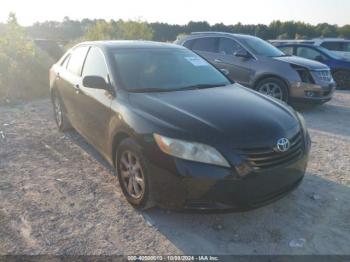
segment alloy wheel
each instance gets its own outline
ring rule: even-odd
[[[133,152],[129,151],[124,151],[121,156],[119,165],[121,174],[122,181],[127,192],[132,198],[137,199],[141,198],[143,196],[145,189],[145,183],[144,176],[141,164],[139,159]]]
[[[61,127],[63,122],[62,109],[61,104],[59,98],[55,97],[54,100],[54,112],[56,121],[58,126]]]
[[[267,82],[269,83],[265,83],[258,88],[258,92],[259,92],[266,95],[273,97],[280,100],[283,100],[283,92],[281,88],[278,84],[271,82]]]

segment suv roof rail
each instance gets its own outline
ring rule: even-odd
[[[327,37],[329,38],[325,37],[317,37],[319,38],[314,38],[311,40],[318,40],[333,41],[348,41],[348,39],[342,38],[338,38],[334,37],[336,38]]]
[[[212,31],[203,31],[201,32],[191,32],[191,35],[202,34],[234,34],[229,32]]]

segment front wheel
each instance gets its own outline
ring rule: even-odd
[[[116,161],[116,165],[117,173],[120,185],[122,189],[123,193],[127,200],[131,205],[137,209],[143,210],[153,207],[153,202],[151,196],[150,183],[149,170],[148,166],[147,161],[143,155],[140,147],[134,139],[129,138],[122,141],[117,150]]]
[[[350,71],[340,70],[341,71],[336,71],[334,74],[334,78],[337,85],[337,88],[342,89],[350,89]]]
[[[255,89],[255,90],[265,95],[267,95],[273,97],[273,98],[281,100],[285,102],[288,102],[288,88],[286,84],[281,80],[277,78],[268,78],[261,80],[257,85]]]

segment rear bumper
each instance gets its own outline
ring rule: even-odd
[[[298,82],[294,82],[291,86],[290,93],[290,101],[293,102],[299,103],[303,103],[308,102],[306,103],[321,104],[326,103],[332,99],[334,92],[336,88],[336,84],[333,82],[329,84],[325,85],[310,84]]]
[[[270,203],[282,197],[297,187],[301,182],[304,176],[308,159],[308,152],[305,152],[302,156],[293,163],[282,166],[252,172],[243,178],[239,177],[234,169],[220,167],[178,159],[174,159],[175,168],[173,172],[161,168],[157,165],[151,164],[152,184],[155,200],[159,206],[172,209],[191,210],[218,210],[239,211],[253,209]]]

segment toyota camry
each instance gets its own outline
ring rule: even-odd
[[[302,116],[282,102],[242,86],[230,80],[219,70],[193,52],[181,46],[161,43],[137,41],[101,41],[81,43],[69,50],[50,70],[50,88],[56,124],[61,131],[74,127],[115,169],[122,190],[128,202],[136,208],[145,209],[156,205],[172,209],[241,210],[259,207],[280,198],[298,186],[304,177],[310,146],[310,138]]]

